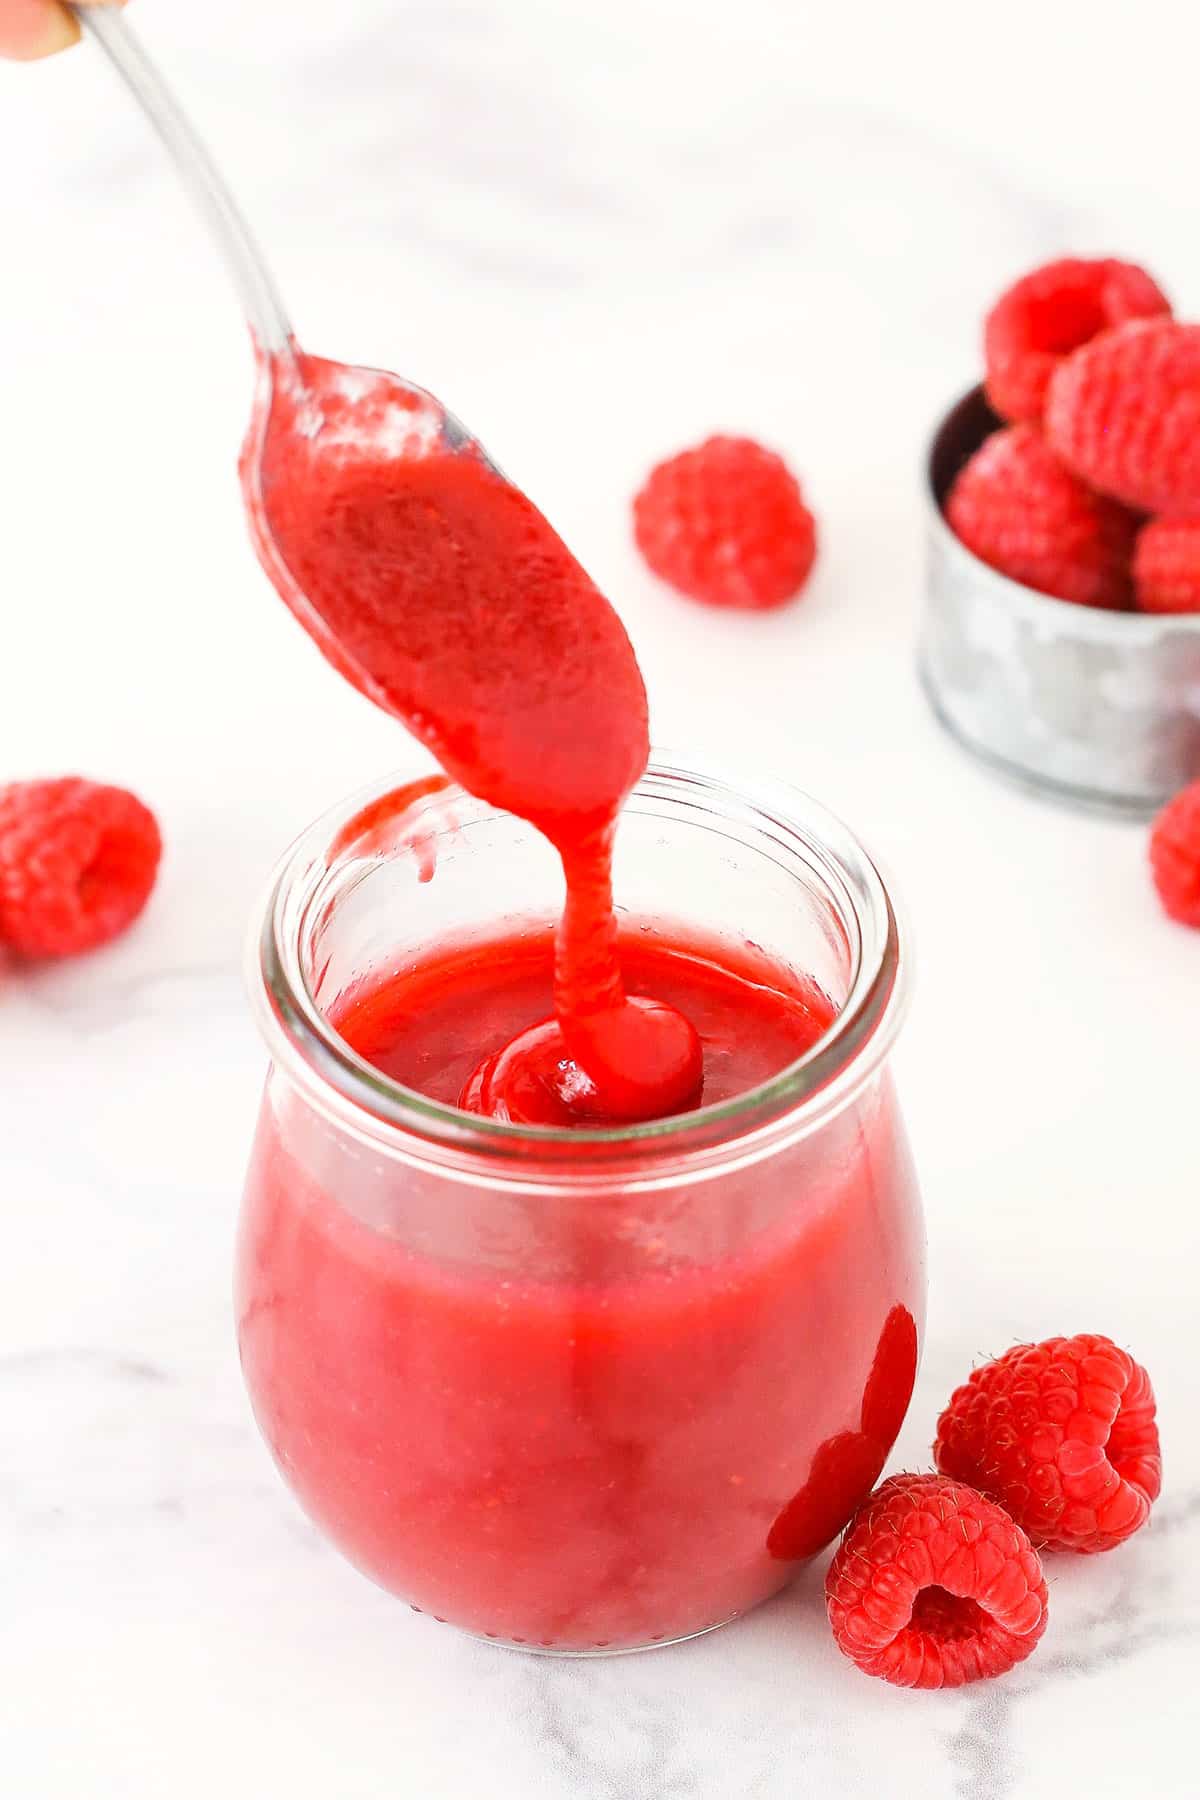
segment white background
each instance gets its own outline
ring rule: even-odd
[[[1196,1098],[1200,939],[1162,919],[1146,879],[1144,830],[1078,818],[1012,794],[959,758],[926,718],[911,671],[920,586],[920,452],[937,413],[976,377],[978,319],[999,285],[1066,248],[1143,258],[1191,314],[1200,315],[1195,84],[1200,28],[1177,0],[1147,0],[1134,14],[1063,0],[978,6],[635,0],[144,1],[135,17],[236,180],[311,348],[411,374],[458,409],[557,524],[627,618],[651,688],[656,738],[806,786],[852,822],[889,867],[917,928],[920,982],[898,1063],[928,1204],[932,1278],[929,1346],[896,1466],[922,1461],[940,1403],[979,1355],[1056,1331],[1105,1330],[1147,1362],[1160,1395],[1168,1481],[1151,1533],[1105,1560],[1051,1565],[1052,1627],[1037,1657],[1007,1682],[953,1696],[895,1695],[838,1660],[820,1615],[818,1571],[753,1620],[680,1651],[581,1667],[501,1655],[429,1626],[368,1586],[316,1540],[277,1481],[249,1422],[236,1371],[227,1298],[231,1232],[263,1062],[241,1000],[240,942],[257,893],[286,840],[343,791],[420,758],[393,725],[338,683],[273,597],[245,542],[233,464],[251,392],[248,349],[221,272],[156,146],[94,51],[0,74],[0,778],[76,771],[133,785],[156,807],[170,845],[160,889],[142,926],[111,951],[47,974],[0,973],[0,1781],[15,1800],[507,1794],[568,1800],[755,1800],[918,1791],[929,1800],[1195,1793],[1190,1720],[1200,1657]],[[794,461],[821,519],[820,569],[801,605],[767,619],[710,614],[656,586],[629,546],[628,497],[651,459],[718,427],[760,434]]]

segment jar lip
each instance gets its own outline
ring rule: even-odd
[[[380,1145],[416,1160],[462,1159],[477,1174],[482,1159],[496,1180],[500,1161],[520,1180],[596,1167],[611,1179],[614,1160],[647,1164],[744,1154],[765,1137],[803,1135],[850,1101],[885,1059],[904,1014],[908,983],[907,934],[875,863],[847,827],[801,791],[771,779],[731,783],[722,773],[692,757],[657,751],[632,795],[661,799],[682,788],[694,805],[698,797],[722,804],[726,813],[771,825],[790,836],[816,864],[849,928],[852,963],[849,989],[832,1025],[805,1053],[768,1080],[730,1099],[660,1120],[619,1127],[563,1128],[517,1125],[481,1117],[432,1099],[388,1077],[356,1053],[322,1012],[304,976],[299,931],[332,849],[349,820],[411,782],[395,775],[356,793],[320,816],[285,853],[269,883],[262,920],[250,934],[248,974],[254,1010],[274,1066],[284,1071],[322,1112]],[[442,795],[480,809],[478,817],[501,816],[450,784]]]

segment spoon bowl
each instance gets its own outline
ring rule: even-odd
[[[269,353],[256,343],[258,374],[253,413],[238,465],[251,539],[263,568],[294,615],[353,684],[388,710],[394,710],[378,691],[366,670],[348,663],[311,598],[296,579],[279,544],[272,518],[271,483],[263,465],[288,447],[289,459],[346,470],[357,464],[399,463],[435,456],[469,456],[503,481],[499,469],[466,427],[429,391],[388,371],[309,357],[291,339],[284,353]]]

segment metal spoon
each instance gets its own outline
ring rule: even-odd
[[[500,470],[465,426],[426,390],[389,372],[309,357],[298,346],[278,288],[236,202],[206,148],[120,10],[112,4],[71,5],[83,31],[101,47],[145,113],[176,166],[183,183],[206,220],[235,285],[256,351],[258,377],[253,414],[239,463],[250,532],[260,560],[285,603],[344,675],[379,704],[386,706],[367,671],[342,652],[321,615],[294,578],[276,539],[263,471],[269,450],[274,457],[291,441],[311,465],[329,459],[343,465],[356,459],[397,462],[434,451],[475,458],[504,480]]]
[[[345,399],[368,399],[369,428],[390,456],[410,444],[472,454],[492,463],[473,436],[432,394],[390,372],[322,362],[323,379],[315,384],[300,352],[276,283],[228,187],[204,145],[121,12],[113,4],[71,5],[81,27],[103,50],[147,116],[175,164],[184,185],[205,218],[234,282],[258,355],[260,378],[256,417],[264,429],[252,432],[241,470],[260,554],[270,553],[269,524],[263,513],[257,467],[277,383],[288,388],[288,415],[307,438],[317,440],[328,431],[331,449],[346,450]],[[332,389],[340,399],[341,429],[331,429],[325,400]],[[367,448],[359,432],[358,447]]]
[[[257,351],[259,378],[254,414],[241,459],[243,492],[256,549],[278,592],[336,667],[376,703],[400,717],[475,794],[533,821],[561,850],[571,892],[584,895],[584,931],[572,931],[569,902],[560,936],[556,989],[576,1042],[585,1042],[611,1116],[638,1118],[692,1104],[702,1077],[701,1044],[692,1025],[671,1007],[624,995],[610,904],[610,831],[597,829],[609,808],[614,813],[645,764],[645,695],[633,651],[614,614],[546,522],[506,480],[470,433],[433,395],[393,374],[314,358],[301,352],[272,277],[218,170],[120,13],[112,6],[75,6],[81,27],[99,43],[141,105],[207,220],[236,285]],[[421,459],[452,459],[464,498],[445,515],[426,497],[413,514],[438,542],[413,558],[410,623],[426,629],[432,606],[459,608],[443,622],[461,660],[405,656],[399,623],[393,633],[399,652],[382,673],[361,648],[379,629],[370,601],[363,603],[350,566],[336,571],[335,587],[359,609],[349,638],[335,630],[290,570],[284,551],[298,511],[311,527],[314,497],[327,482],[357,477],[356,463],[408,465],[409,488],[418,488]],[[508,611],[502,625],[508,655],[461,658],[473,630],[484,644],[496,621],[491,583],[498,567],[517,594],[528,584],[538,603]],[[523,692],[512,676],[544,641],[552,644],[569,677],[557,690],[535,654]],[[565,788],[555,747],[572,740],[593,747]],[[523,716],[539,720],[546,744],[532,734],[515,758],[512,719]],[[487,549],[472,548],[461,521],[474,505]],[[574,996],[581,991],[604,997],[577,1017]],[[509,491],[502,504],[482,490],[498,483]]]

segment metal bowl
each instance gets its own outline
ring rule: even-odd
[[[1077,806],[1136,818],[1149,814],[1200,773],[1200,615],[1165,616],[1112,612],[1059,601],[1002,576],[975,557],[956,537],[943,519],[942,505],[956,474],[987,435],[1001,424],[978,387],[951,409],[934,436],[928,462],[928,546],[925,607],[919,655],[920,678],[936,715],[955,741],[997,771],[1027,787]]]

